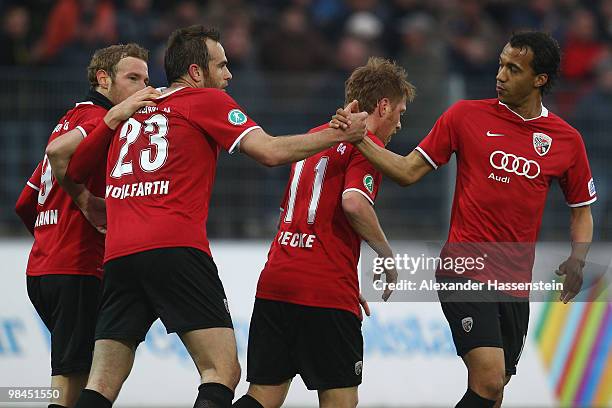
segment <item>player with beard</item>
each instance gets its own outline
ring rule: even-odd
[[[29,298],[51,334],[51,386],[62,389],[61,397],[50,405],[73,407],[81,390],[85,386],[91,364],[96,316],[103,272],[104,235],[95,229],[104,229],[104,203],[102,199],[105,184],[103,168],[97,169],[92,176],[84,178],[79,186],[67,180],[61,188],[52,171],[48,155],[45,155],[24,188],[16,204],[16,211],[35,238],[29,257],[26,273]],[[135,44],[109,46],[95,52],[87,70],[91,88],[83,102],[79,102],[60,119],[49,139],[49,147],[62,135],[74,129],[78,129],[63,147],[75,149],[78,142],[87,135],[82,125],[99,120],[115,105],[146,86],[148,81],[148,51]]]
[[[213,261],[205,228],[218,155],[222,149],[232,153],[240,151],[268,167],[298,161],[340,142],[354,142],[362,139],[365,133],[365,113],[351,115],[351,127],[345,131],[329,129],[310,134],[274,138],[264,132],[224,90],[232,78],[218,32],[199,25],[176,30],[169,38],[165,56],[165,70],[169,86],[155,102],[157,106],[140,109],[124,123],[114,119],[100,123],[78,147],[67,168],[66,175],[77,180],[95,165],[97,151],[108,149],[106,200],[108,224],[105,258],[105,276],[100,313],[96,330],[94,361],[88,383],[77,404],[79,408],[110,407],[115,400],[132,367],[136,347],[144,338],[152,323],[159,317],[168,331],[177,333],[194,361],[202,380],[195,405],[200,408],[230,407],[240,374],[235,338],[227,300],[217,269]]]

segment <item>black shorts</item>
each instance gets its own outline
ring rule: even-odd
[[[360,319],[352,313],[344,310],[306,306],[270,300],[256,299],[250,325],[248,344],[247,369],[247,382],[260,385],[273,385],[282,383],[292,378],[299,372],[308,390],[323,390],[358,386],[362,380],[363,341]]]
[[[27,276],[27,289],[29,297],[38,314],[50,332],[51,338],[51,376],[68,375],[73,373],[88,372],[91,366],[94,341],[94,336],[101,285],[100,279],[94,276],[70,275],[46,275],[42,276]]]
[[[159,317],[169,333],[175,332],[182,333],[198,329],[225,327],[233,328],[225,292],[213,260],[203,251],[188,247],[175,247],[154,249],[114,259],[106,263],[101,303],[95,338],[100,339],[130,340],[140,343],[155,320]]]
[[[500,292],[493,294],[487,292],[481,295],[490,301],[482,302],[473,301],[473,294],[470,301],[456,301],[464,295],[453,291],[438,291],[443,312],[449,324],[456,349],[458,355],[462,357],[471,350],[478,347],[496,347],[504,349],[505,369],[507,375],[515,375],[517,366],[526,340],[529,318],[529,300],[519,301],[516,297],[511,301],[493,301],[511,297]]]

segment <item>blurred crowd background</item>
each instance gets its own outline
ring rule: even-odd
[[[162,62],[166,38],[175,28],[200,23],[219,27],[233,77],[228,91],[262,127],[272,134],[300,133],[325,122],[344,101],[343,85],[350,72],[373,55],[389,57],[404,65],[419,94],[403,118],[403,127],[388,148],[405,155],[425,136],[439,115],[456,99],[495,98],[495,78],[499,53],[512,32],[527,29],[547,30],[559,41],[563,54],[561,79],[552,93],[545,98],[545,105],[582,132],[590,158],[600,200],[593,205],[597,239],[608,240],[612,237],[612,218],[608,187],[612,179],[612,138],[612,0],[538,0],[526,1],[492,0],[225,0],[194,1],[128,0],[0,0],[0,237],[26,234],[12,210],[15,200],[38,161],[42,159],[47,139],[58,118],[85,95],[87,88],[85,68],[94,50],[117,42],[136,42],[150,49],[149,75],[154,86],[166,86]],[[218,238],[271,238],[274,233],[280,199],[285,188],[289,166],[268,170],[246,157],[222,154],[209,219],[210,236]],[[441,239],[446,236],[455,172],[451,164],[424,179],[417,185],[404,190],[385,180],[376,206],[382,223],[392,239]],[[542,239],[567,240],[569,212],[557,185],[550,194],[541,235]]]

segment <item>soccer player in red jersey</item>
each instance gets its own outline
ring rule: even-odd
[[[103,225],[105,203],[94,198],[103,196],[105,182],[102,169],[95,176],[84,179],[82,185],[66,182],[68,193],[59,187],[49,163],[49,159],[46,154],[18,198],[16,211],[35,238],[26,270],[28,295],[39,315],[51,333],[51,385],[62,389],[61,397],[50,405],[72,407],[86,382],[91,365],[95,324],[103,269],[104,237],[88,220],[97,225]],[[88,68],[88,77],[91,87],[85,101],[78,103],[62,117],[49,138],[50,144],[62,134],[77,128],[77,138],[87,136],[82,124],[101,119],[112,106],[146,86],[148,75],[147,63],[148,51],[135,44],[109,46],[95,52]]]
[[[247,376],[250,386],[247,394],[233,405],[242,408],[280,407],[283,403],[293,377],[299,372],[308,389],[318,391],[320,407],[348,408],[357,406],[359,384],[362,378],[363,342],[361,330],[360,293],[357,272],[361,241],[365,240],[380,257],[394,257],[373,207],[382,177],[352,144],[340,143],[293,165],[282,207],[278,232],[271,246],[267,262],[259,279],[249,335]],[[346,82],[346,101],[357,100],[361,108],[368,112],[367,124],[368,136],[372,142],[383,148],[401,127],[400,118],[414,95],[414,87],[407,81],[404,69],[383,58],[371,58],[365,66],[357,68]],[[396,273],[395,269],[388,271],[387,282],[394,281]],[[311,131],[329,128],[328,123]],[[391,295],[389,290],[384,296],[385,300]]]
[[[445,249],[455,251],[462,244],[467,251],[471,245],[492,248],[494,244],[503,243],[499,255],[508,255],[516,250],[522,256],[505,258],[510,264],[498,263],[487,267],[481,272],[465,273],[463,277],[484,282],[502,276],[508,281],[519,283],[531,282],[534,252],[547,194],[553,179],[558,180],[570,210],[571,255],[559,267],[559,273],[566,276],[560,300],[566,303],[578,293],[582,285],[582,270],[592,237],[593,225],[590,207],[597,197],[583,141],[580,133],[542,105],[543,94],[550,89],[558,74],[560,55],[558,44],[548,35],[539,31],[514,34],[501,52],[496,80],[498,99],[461,101],[449,108],[439,119],[429,134],[414,151],[404,157],[385,150],[374,141],[367,138],[356,147],[376,168],[403,186],[415,183],[432,170],[448,162],[453,152],[457,159],[457,178],[448,239]],[[506,302],[444,302],[447,294],[439,292],[443,311],[449,323],[458,354],[463,358],[468,370],[468,389],[456,407],[491,407],[501,405],[504,387],[515,372],[527,331],[529,313],[528,292],[504,293]],[[437,280],[459,280],[453,271],[438,268]]]
[[[227,300],[210,251],[205,227],[218,154],[222,148],[230,153],[241,151],[261,163],[271,166],[298,161],[340,142],[356,142],[365,136],[365,112],[353,115],[351,127],[346,131],[327,129],[305,135],[273,137],[262,130],[224,90],[232,76],[217,32],[197,25],[175,31],[169,39],[165,56],[165,69],[169,86],[156,101],[156,106],[141,109],[120,126],[116,120],[104,120],[80,143],[67,168],[66,176],[77,180],[91,168],[96,159],[95,152],[105,148],[109,142],[105,192],[108,223],[105,257],[105,277],[91,373],[87,385],[76,406],[80,408],[110,407],[132,367],[136,347],[144,338],[151,324],[160,317],[168,332],[177,332],[195,363],[202,379],[195,407],[230,407],[240,374],[233,328]]]

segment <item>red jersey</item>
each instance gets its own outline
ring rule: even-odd
[[[216,89],[180,88],[158,98],[156,107],[146,107],[137,112],[117,130],[111,141],[108,154],[106,178],[107,232],[105,261],[135,253],[157,248],[172,247],[194,247],[211,255],[206,229],[210,196],[214,182],[217,160],[221,147],[231,153],[238,150],[241,138],[258,127],[226,92]]]
[[[293,164],[289,181],[282,204],[279,230],[271,246],[266,264],[259,278],[256,297],[310,306],[341,309],[349,311],[361,317],[358,298],[359,288],[357,269],[360,253],[361,238],[351,227],[342,208],[342,194],[348,191],[360,192],[373,206],[382,177],[352,144],[340,143],[304,160]],[[384,145],[370,132],[369,137],[379,145]],[[320,131],[328,126],[324,125],[310,131]]]
[[[440,117],[429,134],[416,148],[435,169],[446,163],[455,152],[457,160],[457,175],[447,247],[459,247],[454,243],[513,243],[497,249],[497,258],[504,262],[486,261],[484,270],[466,271],[463,276],[483,281],[502,277],[507,282],[530,282],[537,238],[548,192],[553,179],[558,179],[569,207],[575,207],[592,204],[597,198],[584,144],[579,132],[544,107],[540,116],[532,119],[524,119],[496,99],[458,102]],[[453,275],[453,271],[438,269],[438,275]],[[526,292],[517,293],[524,297]]]
[[[30,253],[27,268],[27,275],[34,276],[54,274],[90,275],[102,277],[102,263],[104,251],[104,236],[90,224],[68,194],[58,184],[54,177],[46,155],[28,182],[28,186],[38,191],[37,217],[34,228],[34,243]],[[48,142],[77,127],[85,138],[87,134],[80,124],[96,122],[103,118],[112,103],[98,93],[91,92],[90,95],[96,103],[90,101],[79,103],[65,114],[54,129]],[[102,197],[104,193],[104,167],[100,167],[84,184],[96,196]]]

